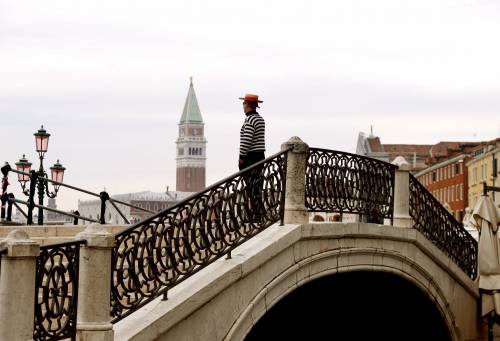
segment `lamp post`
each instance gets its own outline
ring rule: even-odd
[[[38,171],[31,170],[31,163],[26,159],[25,154],[16,164],[17,170],[27,173],[31,173],[31,177],[23,174],[18,174],[18,180],[20,183],[24,194],[30,197],[30,203],[34,204],[34,193],[36,188],[38,191],[38,204],[43,207],[44,196],[46,195],[50,198],[56,198],[60,185],[54,184],[54,192],[49,191],[48,183],[42,179],[47,177],[43,164],[44,156],[48,149],[48,145],[50,134],[46,132],[42,125],[40,129],[34,134],[36,146],[36,150],[39,155],[40,165]],[[59,182],[63,182],[65,168],[60,163],[58,159],[57,162],[50,168],[51,172],[51,180]],[[39,207],[38,212],[38,225],[43,225],[43,209]],[[29,189],[26,188],[27,182],[31,180],[30,187]]]

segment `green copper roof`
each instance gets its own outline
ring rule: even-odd
[[[179,124],[188,123],[203,123],[203,121],[197,100],[193,85],[192,79],[191,77],[190,84],[188,94],[185,103],[181,119]]]

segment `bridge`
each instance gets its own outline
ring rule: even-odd
[[[205,340],[328,339],[441,340],[486,340],[486,327],[479,319],[479,293],[477,283],[477,243],[468,233],[409,172],[406,164],[394,165],[348,153],[309,147],[297,137],[282,145],[282,151],[257,164],[225,179],[160,213],[117,233],[108,232],[105,225],[93,224],[76,236],[74,242],[40,246],[24,232],[17,231],[4,240],[0,272],[0,340]],[[309,212],[334,212],[358,216],[356,222],[310,223]]]

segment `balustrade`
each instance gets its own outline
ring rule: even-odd
[[[387,219],[405,218],[408,226],[418,230],[441,250],[469,276],[474,279],[477,274],[477,243],[468,233],[413,176],[409,175],[409,195],[407,172],[403,181],[398,181],[396,186],[407,186],[396,193],[401,203],[395,206],[395,176],[398,166],[377,160],[348,153],[309,147],[297,138],[293,138],[282,146],[282,151],[221,181],[167,209],[114,235],[99,230],[97,226],[81,234],[78,241],[41,247],[36,260],[33,340],[76,339],[79,278],[79,271],[97,278],[105,299],[100,298],[98,303],[90,300],[81,307],[82,321],[78,320],[79,332],[106,332],[106,340],[112,338],[112,323],[119,321],[157,297],[166,298],[168,290],[223,256],[230,258],[232,250],[276,222],[307,223],[307,212],[326,212],[349,213],[370,216],[374,214]],[[83,263],[84,270],[79,270],[80,248],[85,243],[84,253],[88,259],[96,256],[102,266],[97,271],[89,261]],[[79,284],[86,295],[92,295],[94,283],[93,279],[87,279]],[[11,285],[3,276],[16,270],[6,261],[8,268],[0,273],[0,280]],[[0,316],[8,315],[10,308],[0,306]]]

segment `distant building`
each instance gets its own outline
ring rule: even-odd
[[[466,162],[471,159],[467,154],[463,154],[435,164],[415,174],[415,176],[426,188],[443,206],[447,207],[458,221],[462,221],[468,204],[468,182]]]
[[[500,173],[498,167],[500,155],[500,138],[487,144],[479,146],[474,152],[471,160],[467,162],[468,172],[468,184],[469,182],[468,190],[469,206],[473,208],[483,191],[483,183],[489,186],[500,187],[500,182],[498,178]],[[490,195],[497,207],[500,207],[500,193],[491,192]]]
[[[73,221],[73,218],[62,214],[47,210],[44,210],[44,224],[49,225],[52,223],[68,223]],[[46,205],[48,208],[57,209],[56,199],[54,198],[48,198],[47,204]]]
[[[203,190],[206,185],[206,140],[204,136],[204,124],[193,86],[192,77],[191,79],[188,93],[179,125],[178,137],[176,142],[177,148],[177,153],[176,190],[186,192],[197,192]]]
[[[466,153],[481,144],[483,142],[462,142],[456,141],[454,142],[444,141],[433,145],[429,144],[382,144],[380,138],[371,134],[367,134],[360,132],[358,136],[356,151],[357,154],[366,156],[388,162],[392,162],[397,156],[402,156],[410,164],[412,173],[416,173],[425,169],[430,166],[461,154]]]
[[[167,190],[165,193],[146,191],[134,193],[128,193],[111,196],[111,198],[139,207],[143,208],[156,213],[161,211],[188,197],[193,193],[170,191]],[[78,201],[78,210],[81,216],[98,220],[100,219],[101,209],[101,200]],[[121,204],[117,204],[118,208],[131,224],[145,219],[153,214],[136,208],[126,206]],[[105,219],[106,223],[117,224],[124,224],[126,223],[118,212],[110,202],[106,202],[106,214]]]

